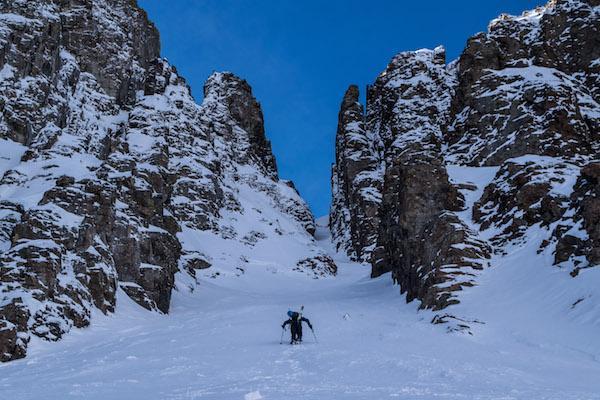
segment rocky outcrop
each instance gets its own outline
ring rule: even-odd
[[[556,1],[518,17],[503,16],[491,22],[489,30],[470,39],[458,62],[458,84],[452,106],[453,120],[448,129],[449,161],[474,165],[499,165],[500,169],[474,209],[474,219],[482,223],[481,229],[492,228],[498,231],[491,239],[502,253],[502,245],[528,240],[526,235],[531,227],[538,226],[548,232],[539,251],[550,250],[557,264],[573,269],[598,263],[584,247],[572,234],[582,229],[572,214],[581,212],[584,195],[576,194],[585,179],[581,167],[600,157],[600,104],[598,95],[600,55],[597,44],[600,39],[598,1],[565,0]]]
[[[600,123],[598,112],[600,77],[600,51],[598,46],[599,28],[598,2],[594,0],[555,0],[545,6],[516,17],[504,15],[490,23],[489,31],[472,37],[458,60],[458,83],[452,105],[452,122],[447,132],[450,160],[471,165],[498,165],[510,158],[531,154],[557,157],[582,158],[599,155]]]
[[[378,242],[372,258],[372,276],[376,277],[391,270],[393,281],[400,285],[401,293],[406,293],[407,302],[416,299],[421,300],[421,307],[438,310],[457,302],[454,293],[466,286],[472,286],[476,272],[487,266],[486,260],[490,255],[490,247],[468,228],[453,211],[460,211],[462,203],[457,189],[449,182],[446,171],[439,158],[411,157],[411,153],[405,153],[409,159],[399,159],[386,169],[383,200],[380,212],[381,223],[379,229]]]
[[[210,121],[214,124],[222,124],[217,128],[219,134],[229,146],[228,149],[234,161],[243,164],[251,163],[258,166],[265,175],[277,179],[277,171],[276,162],[272,152],[270,142],[266,139],[264,127],[263,115],[260,105],[252,94],[252,90],[246,81],[240,79],[230,72],[220,74],[213,74],[208,80],[204,88],[204,96],[207,100],[205,107],[209,113],[218,114],[232,120],[241,131],[233,129],[222,121]],[[219,110],[220,106],[224,110]],[[227,109],[227,113],[222,112]]]
[[[359,88],[353,85],[348,89],[343,98],[338,119],[338,127],[336,137],[336,162],[332,168],[332,191],[333,195],[330,218],[330,228],[332,232],[332,236],[338,250],[342,250],[354,259],[368,261],[376,241],[376,233],[379,222],[378,215],[378,210],[381,199],[381,178],[379,154],[373,139],[366,134],[363,107],[359,102]]]
[[[336,144],[336,163],[333,170],[333,199],[330,228],[339,248],[352,249],[352,254],[359,254],[371,244],[352,235],[352,226],[363,223],[357,210],[365,208],[348,189],[348,165],[353,165],[351,177],[365,173],[378,178],[359,189],[379,193],[375,231],[370,223],[362,225],[361,237],[375,238],[376,246],[371,252],[373,277],[389,272],[409,301],[419,299],[422,306],[439,310],[459,301],[458,291],[476,283],[477,272],[486,266],[492,254],[502,255],[508,247],[527,243],[531,232],[545,236],[538,251],[552,253],[556,264],[568,266],[574,276],[582,268],[598,264],[595,162],[600,156],[599,49],[600,4],[595,0],[552,0],[547,5],[517,17],[505,15],[491,22],[488,31],[472,37],[458,60],[446,65],[443,48],[399,53],[368,90],[365,116],[360,117],[362,109],[343,102]],[[463,193],[480,193],[474,184],[453,182],[448,176],[448,166],[459,168],[494,167],[496,174],[479,198],[464,202]],[[373,149],[378,167],[367,166],[354,162],[363,158],[347,150],[342,115],[351,115],[350,124],[356,126],[361,148]],[[460,319],[446,313],[435,322]]]
[[[481,197],[474,206],[473,217],[483,231],[493,226],[498,232],[490,239],[500,249],[509,241],[525,240],[524,236],[529,227],[539,223],[541,227],[548,228],[562,217],[569,208],[569,197],[579,173],[579,167],[575,164],[561,159],[545,156],[528,155],[522,157],[511,159],[502,164],[491,184],[486,187]]]
[[[600,265],[600,162],[592,162],[583,167],[572,192],[570,200],[570,207],[571,213],[565,213],[562,221],[555,229],[553,237],[557,242],[555,252],[555,264],[573,267],[571,275],[576,277],[582,268]]]
[[[317,247],[311,235],[315,228],[312,215],[292,184],[279,180],[275,160],[265,134],[262,111],[247,82],[230,73],[214,73],[206,82],[202,106],[195,102],[185,81],[159,54],[158,32],[133,0],[40,1],[18,0],[0,3],[0,254],[0,361],[23,357],[32,334],[48,340],[58,340],[73,327],[88,326],[93,307],[106,313],[115,311],[120,290],[146,309],[167,313],[179,278],[191,286],[196,278],[237,275],[240,270],[278,264],[318,276],[336,274],[335,263]],[[262,260],[261,246],[288,247],[293,249],[281,260]],[[188,281],[179,272],[189,273]]]
[[[343,101],[338,130],[334,182],[343,182],[333,187],[334,197],[330,226],[333,236],[339,241],[348,240],[360,255],[361,245],[371,257],[373,277],[390,272],[409,301],[418,298],[426,308],[440,309],[455,302],[453,293],[470,284],[475,271],[482,269],[490,252],[487,245],[476,237],[454,212],[462,210],[462,198],[456,187],[450,183],[442,155],[442,128],[446,122],[452,92],[453,70],[445,66],[445,50],[441,48],[402,53],[395,57],[386,69],[368,89],[366,116],[356,102],[356,88],[348,91]],[[352,192],[378,193],[377,202],[369,203],[372,219],[364,218],[365,203]],[[345,216],[351,233],[345,237],[339,228],[340,215]],[[348,183],[362,185],[348,191]],[[374,177],[369,181],[356,179],[361,176]],[[352,234],[361,228],[362,235]],[[363,237],[369,238],[371,242],[364,242]]]
[[[449,181],[441,151],[442,131],[451,94],[452,69],[445,66],[445,52],[442,47],[432,51],[423,50],[398,54],[369,90],[367,118],[369,129],[380,137],[385,168],[382,200],[379,213],[381,222],[377,234],[377,245],[372,258],[372,277],[391,270],[393,280],[399,284],[408,301],[419,298],[423,307],[441,309],[454,302],[453,292],[470,285],[475,270],[481,270],[490,252],[486,245],[472,238],[469,228],[461,222],[454,212],[462,210],[462,199],[457,189]]]
[[[503,16],[491,22],[489,32],[480,34],[470,39],[458,62],[459,80],[452,106],[453,120],[448,129],[449,161],[474,165],[500,165],[499,171],[474,208],[474,219],[481,223],[481,229],[493,228],[497,232],[491,239],[502,254],[504,245],[524,243],[528,240],[527,234],[532,227],[540,227],[547,232],[539,251],[550,251],[556,263],[572,271],[599,263],[592,257],[594,240],[583,239],[586,234],[580,223],[583,204],[588,204],[589,199],[579,191],[585,186],[589,197],[589,177],[584,177],[583,166],[600,157],[599,147],[600,139],[598,84],[598,43],[600,39],[598,1],[551,1],[547,6],[525,13],[521,17]]]

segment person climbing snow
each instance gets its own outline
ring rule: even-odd
[[[300,313],[288,310],[287,314],[289,319],[285,321],[282,325],[282,329],[286,330],[285,329],[286,325],[290,324],[291,332],[291,339],[290,344],[298,344],[302,342],[302,322],[306,322],[310,329],[312,330],[313,328],[309,320],[303,317]]]

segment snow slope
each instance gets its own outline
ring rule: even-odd
[[[479,274],[476,286],[460,294],[461,303],[451,308],[453,314],[481,320],[486,323],[470,325],[476,337],[491,331],[498,333],[506,328],[510,328],[510,335],[536,346],[543,346],[546,341],[564,343],[574,351],[588,352],[590,356],[598,353],[597,337],[589,332],[597,332],[600,327],[600,290],[598,286],[600,272],[597,268],[585,269],[585,274],[576,279],[570,276],[567,268],[552,266],[554,256],[552,248],[542,246],[542,242],[547,239],[555,225],[543,227],[539,223],[527,228],[520,241],[514,241],[496,249],[490,261],[491,268],[485,270]],[[495,177],[498,167],[471,167],[448,165],[447,170],[453,183],[463,186],[461,191],[465,198],[465,210],[459,213],[460,219],[479,235],[479,240],[490,241],[502,230],[495,226],[481,231],[481,226],[472,220],[474,203],[480,198],[484,189]],[[554,185],[551,190],[570,194],[579,170],[568,169],[563,183]],[[534,160],[539,166],[546,162],[553,167],[553,159],[548,157],[528,156],[512,160]],[[474,186],[476,190],[467,190],[467,186]],[[580,323],[582,329],[575,329]],[[545,178],[549,182],[553,181],[549,178]]]
[[[476,327],[474,335],[446,334],[444,328],[429,323],[433,313],[417,310],[416,302],[408,304],[390,287],[391,281],[387,275],[371,281],[369,266],[351,263],[337,255],[339,276],[320,279],[288,273],[285,269],[250,267],[242,277],[203,278],[193,293],[187,288],[184,274],[180,274],[170,315],[159,315],[141,310],[123,292],[119,293],[120,306],[113,316],[96,315],[89,329],[77,330],[60,342],[51,345],[36,338],[26,359],[0,365],[0,398],[16,399],[58,398],[115,399],[384,399],[600,399],[600,345],[597,339],[598,321],[585,321],[585,300],[572,311],[555,305],[566,297],[572,285],[561,285],[560,271],[515,262],[516,253],[506,257],[503,264],[487,270],[480,276],[481,286],[464,293],[461,313],[476,314],[487,322]],[[288,307],[296,307],[305,304],[305,315],[313,322],[319,342],[315,343],[307,328],[302,346],[279,345],[281,325]],[[329,237],[321,219],[317,233],[320,244],[331,253]],[[534,272],[538,280],[527,292],[524,278]],[[487,301],[477,302],[484,295]]]

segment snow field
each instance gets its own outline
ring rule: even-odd
[[[431,312],[418,311],[416,302],[406,305],[387,275],[371,281],[368,267],[346,262],[338,257],[340,272],[337,278],[312,279],[302,274],[277,274],[259,265],[240,278],[202,279],[192,294],[181,275],[170,315],[158,315],[143,310],[120,292],[117,313],[110,316],[94,315],[91,328],[73,331],[58,343],[33,342],[27,359],[0,365],[0,391],[2,398],[21,399],[47,398],[124,399],[381,399],[600,399],[600,347],[591,327],[598,324],[575,314],[556,319],[566,311],[528,291],[516,297],[519,285],[507,297],[505,284],[519,266],[510,267],[510,257],[501,268],[492,268],[483,274],[481,287],[464,293],[464,303],[455,308],[476,315],[486,323],[475,329],[475,335],[447,334],[441,326],[430,324]],[[320,343],[315,343],[308,327],[304,331],[304,344],[299,346],[280,345],[281,327],[288,307],[297,308],[305,304],[305,315],[313,324]],[[325,247],[330,246],[322,225],[317,235]],[[487,296],[491,301],[478,304],[481,296]],[[550,289],[558,289],[565,282],[559,282]]]

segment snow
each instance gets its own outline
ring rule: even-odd
[[[460,189],[460,193],[465,197],[465,209],[458,214],[462,221],[466,223],[469,228],[474,228],[479,231],[472,221],[472,209],[475,202],[480,199],[486,186],[494,179],[499,167],[469,167],[457,165],[447,165],[446,167],[451,183],[456,184],[467,184],[475,187],[475,190]]]
[[[572,194],[574,186],[580,173],[580,168],[569,161],[561,158],[535,155],[528,154],[520,157],[508,159],[507,162],[510,162],[523,165],[534,164],[539,170],[537,174],[532,177],[530,184],[539,183],[547,183],[551,185],[550,193],[556,196],[561,196],[568,197]]]
[[[20,144],[11,140],[4,139],[0,139],[0,179],[5,173],[5,172],[18,165],[20,159],[27,148]]]
[[[485,271],[480,285],[463,293],[459,310],[482,317],[486,324],[478,325],[474,336],[447,333],[439,326],[430,324],[431,313],[417,310],[417,302],[407,304],[387,276],[369,280],[369,267],[352,263],[335,254],[340,270],[337,278],[313,280],[299,274],[274,274],[256,269],[253,274],[217,279],[202,278],[192,293],[187,275],[180,274],[170,315],[161,315],[144,311],[119,290],[117,314],[105,316],[96,311],[90,328],[73,331],[60,342],[51,344],[34,338],[27,359],[0,365],[0,391],[4,398],[33,399],[51,393],[55,398],[116,399],[348,399],[600,399],[600,345],[596,339],[600,321],[592,317],[599,304],[589,299],[600,295],[594,285],[600,271],[582,271],[586,278],[575,284],[587,294],[575,307],[573,280],[565,273],[530,262],[537,256],[532,247],[515,252],[501,263]],[[281,325],[288,307],[297,308],[303,303],[306,317],[313,323],[319,343],[315,342],[309,329],[305,331],[303,346],[280,345]],[[323,219],[316,235],[324,251],[333,252]],[[449,168],[471,180],[468,168]],[[481,182],[489,180],[492,170],[479,171]]]
[[[24,24],[30,23],[35,20],[30,19],[25,17],[21,15],[10,13],[0,13],[0,21],[1,21],[5,23],[12,23],[21,25]]]
[[[0,185],[0,198],[20,204],[27,209],[34,207],[39,203],[45,192],[54,187],[55,179],[63,175],[70,176],[77,180],[95,177],[92,170],[100,165],[99,160],[92,156],[78,153],[75,153],[69,156],[56,155],[50,159],[37,159],[15,165],[14,158],[9,161],[13,169],[7,172],[14,175],[19,184],[15,184],[11,181]]]
[[[482,85],[482,91],[476,95],[482,98],[502,95],[506,95],[508,100],[512,101],[522,95],[523,91],[529,88],[541,86],[548,87],[556,89],[573,87],[577,87],[577,81],[573,78],[557,69],[532,65],[520,68],[506,68],[499,70],[486,69],[484,78],[492,81],[497,80],[501,82],[500,86],[495,87],[491,90],[487,89]],[[523,60],[530,63],[532,62],[528,60]]]
[[[264,399],[258,390],[253,392],[249,393],[244,396],[244,400],[259,400]]]
[[[0,71],[0,82],[2,82],[6,80],[11,79],[14,77],[15,70],[11,65],[7,63],[3,67]]]
[[[154,138],[151,136],[139,133],[128,133],[128,142],[132,149],[138,153],[142,154],[143,153],[147,153],[151,152],[157,141],[157,138]]]

